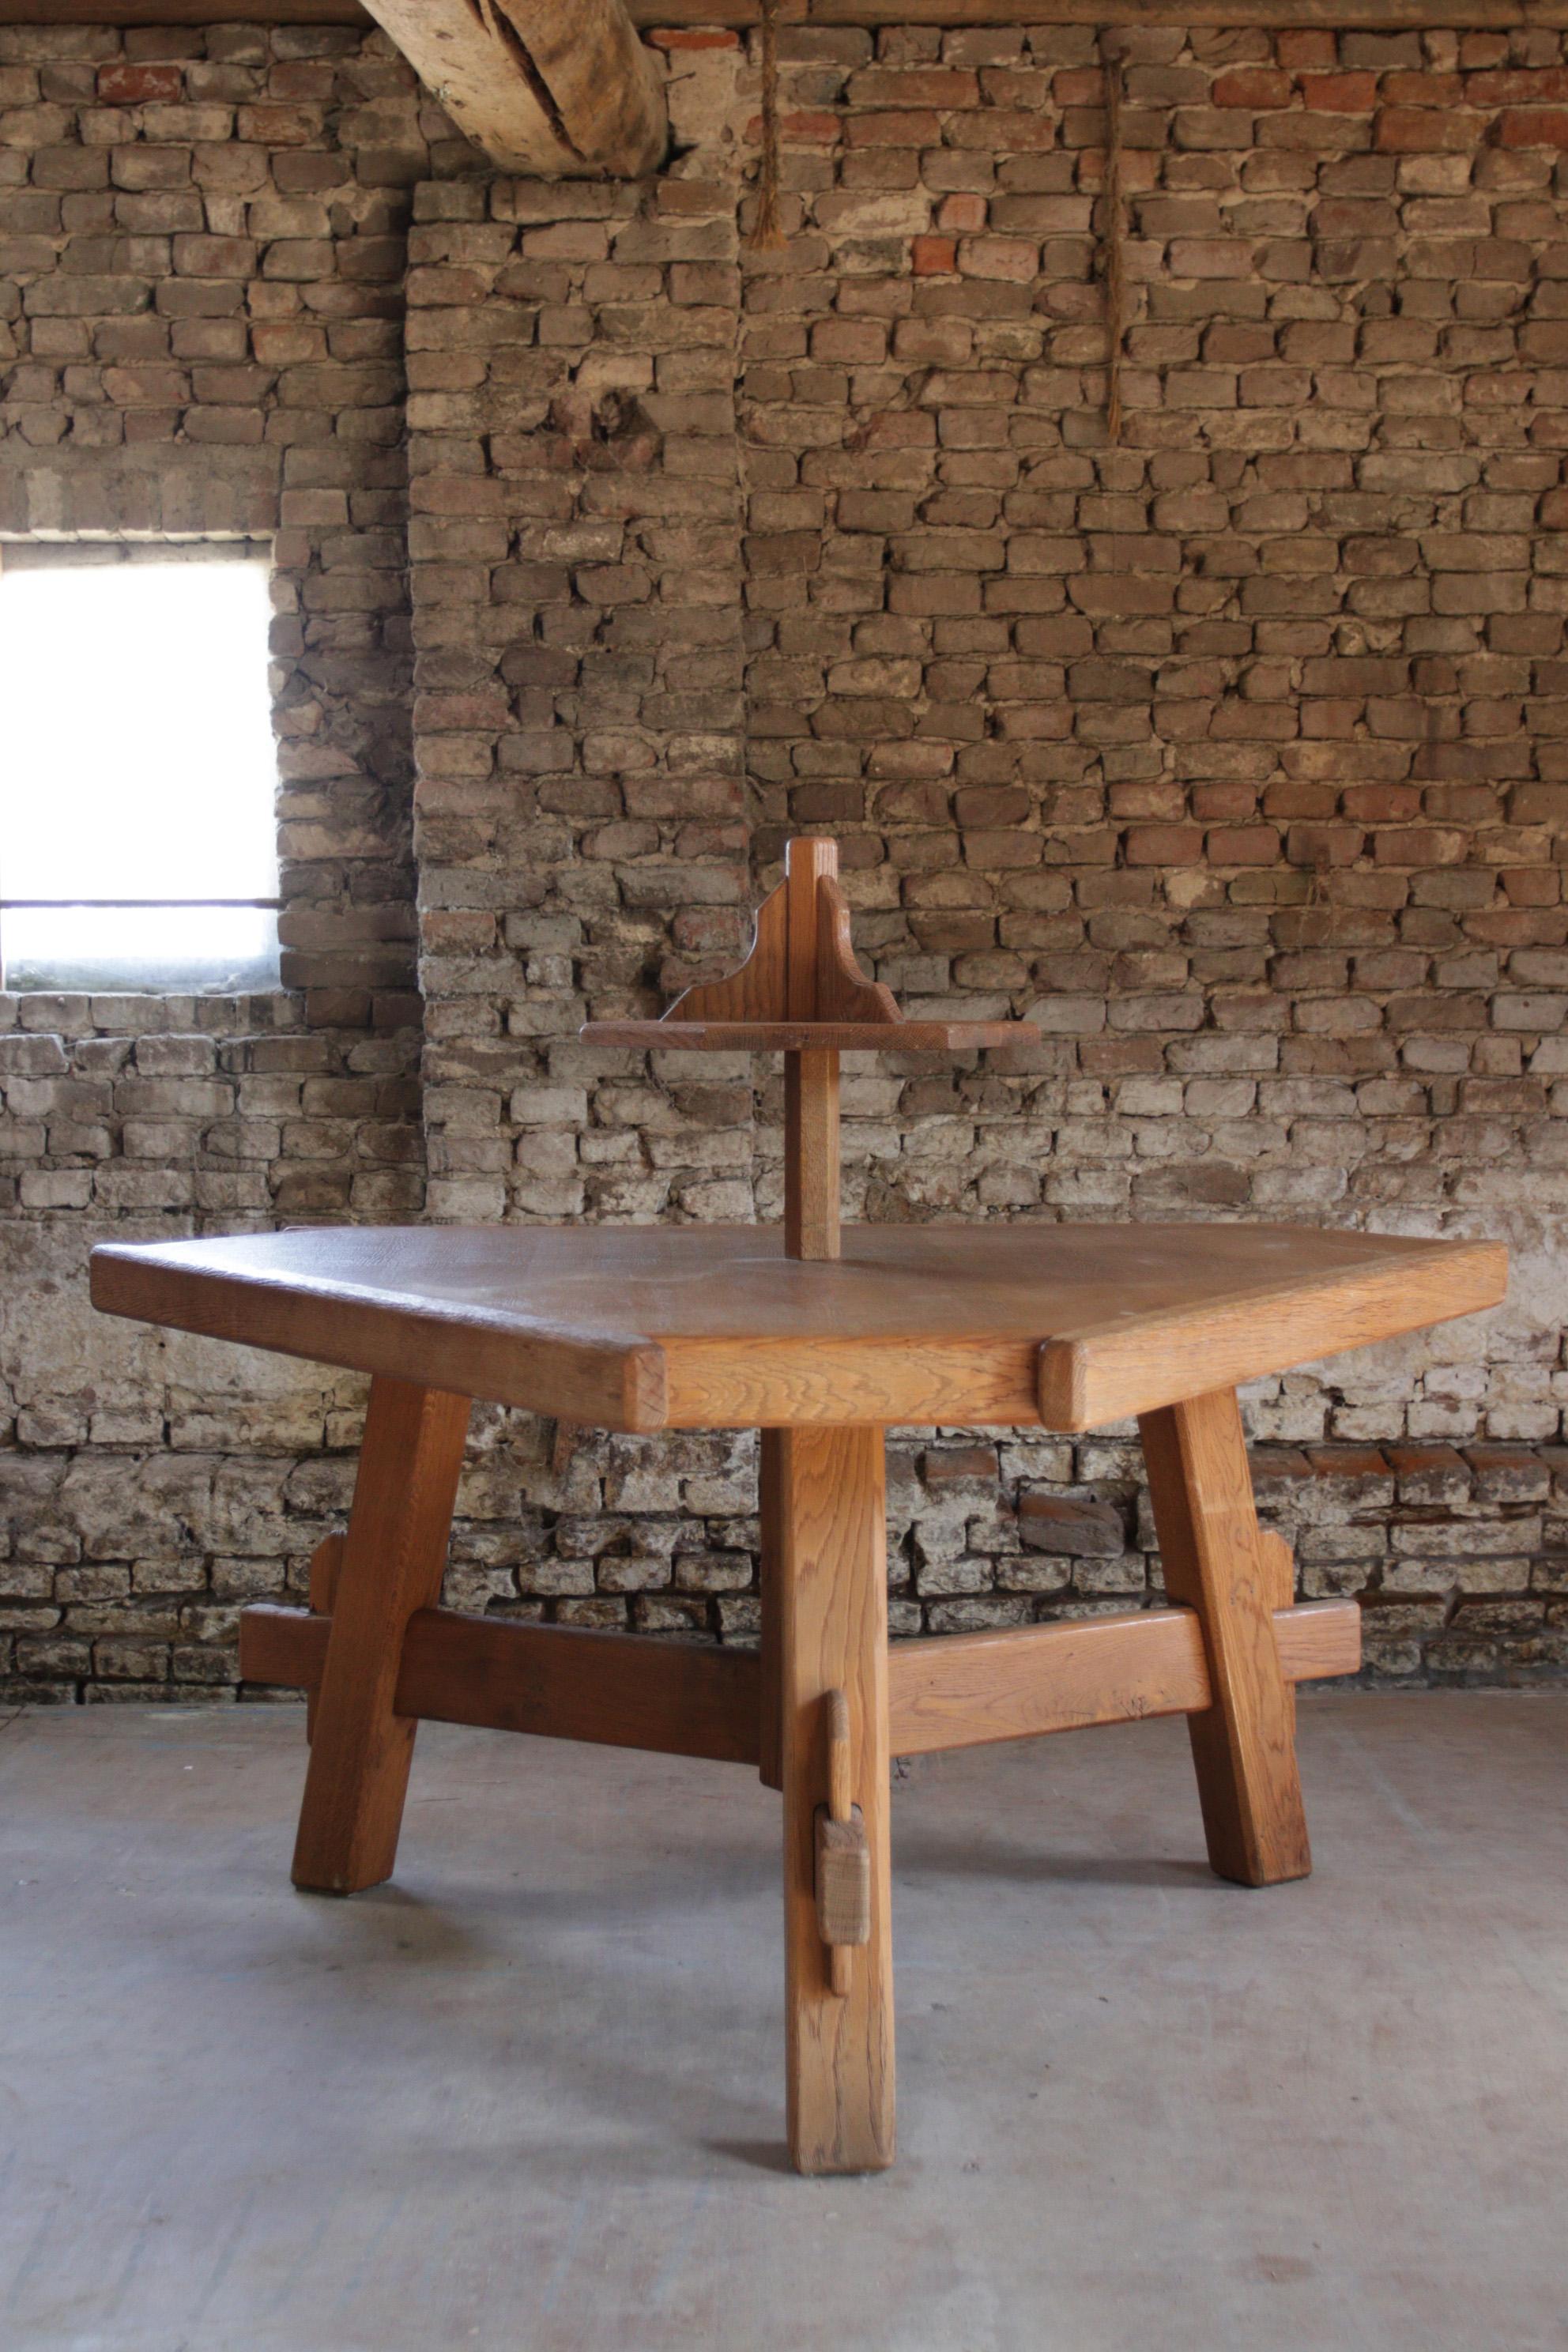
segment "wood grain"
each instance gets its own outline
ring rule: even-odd
[[[1223,1298],[1186,1301],[1133,1318],[1121,1316],[1055,1336],[1039,1351],[1040,1416],[1048,1428],[1079,1432],[1143,1412],[1189,1395],[1212,1391],[1497,1304],[1506,1290],[1508,1257],[1502,1244],[1439,1244],[1432,1257],[1325,1271],[1313,1269],[1304,1235],[1300,1264]]]
[[[1218,1323],[1259,1374],[1298,1361],[1303,1343],[1322,1355],[1493,1303],[1504,1291],[1507,1255],[1499,1246],[1240,1224],[1089,1226],[983,1223],[957,1227],[842,1227],[839,1263],[792,1262],[778,1227],[333,1228],[97,1249],[92,1259],[92,1298],[105,1310],[616,1428],[786,1426],[831,1422],[1037,1424],[1041,1352],[1068,1334],[1074,1348],[1138,1355],[1140,1411],[1173,1402],[1213,1371],[1205,1339]],[[1126,1410],[1095,1392],[1094,1413]]]
[[[882,1436],[875,1428],[784,1432],[779,1446],[780,1591],[788,2121],[791,2157],[805,2174],[884,2169],[894,2157],[894,2071],[889,1877],[885,1487]],[[838,1688],[847,1703],[854,1789],[869,1851],[871,1931],[856,1956],[847,1993],[835,1995],[829,1956],[819,1933],[816,1900],[816,1814],[829,1794],[823,1700]]]
[[[900,0],[896,21],[911,26],[1068,25],[1189,27],[1318,26],[1352,30],[1437,27],[1502,29],[1517,26],[1560,28],[1568,24],[1568,0]],[[759,21],[758,0],[628,0],[629,12],[638,25],[750,26]],[[783,22],[876,27],[891,21],[889,0],[783,0]]]
[[[318,1618],[330,1619],[332,1612],[346,1539],[341,1532],[325,1537],[316,1549],[310,1563],[308,1592],[310,1612]],[[308,1698],[306,1731],[308,1743],[313,1740],[318,1696],[318,1687],[312,1684]]]
[[[1259,1553],[1263,1572],[1264,1589],[1268,1603],[1274,1612],[1278,1640],[1283,1613],[1291,1612],[1295,1598],[1295,1561],[1289,1544],[1275,1530],[1259,1529]],[[1289,1669],[1282,1649],[1281,1664],[1287,1681],[1286,1707],[1290,1737],[1295,1738],[1297,1724],[1296,1698]]]
[[[395,1712],[418,1718],[753,1765],[757,1762],[761,1665],[754,1653],[423,1609],[410,1617],[395,1685]],[[312,1690],[323,1669],[329,1628],[309,1612],[256,1603],[240,1612],[240,1673],[245,1682]]]
[[[1211,1864],[1218,1874],[1254,1886],[1308,1875],[1310,1857],[1295,1754],[1293,1717],[1283,1675],[1239,1412],[1234,1391],[1223,1391],[1142,1416],[1140,1424],[1166,1589],[1172,1599],[1195,1609],[1202,1626],[1211,1695],[1209,1708],[1187,1719]]]
[[[795,1260],[834,1261],[840,1256],[840,1067],[837,1051],[811,1050],[786,1055],[784,1143],[785,1189],[784,1243],[786,1254]]]
[[[1201,1627],[1193,1609],[1141,1612],[984,1633],[895,1642],[889,1648],[889,1738],[893,1754],[921,1754],[1208,1708],[1211,1696]],[[1332,1601],[1277,1610],[1272,1619],[1283,1673],[1289,1683],[1355,1673],[1361,1664],[1361,1612],[1355,1601]]]
[[[395,1692],[395,1711],[419,1717],[750,1764],[764,1760],[768,1655],[426,1610],[410,1618]],[[914,1755],[1206,1708],[1211,1699],[1201,1629],[1191,1609],[1146,1611],[977,1634],[913,1638],[889,1646],[890,1752]],[[239,1658],[242,1682],[316,1692],[323,1667],[331,1624],[311,1611],[258,1602],[240,1612]],[[1361,1609],[1343,1600],[1275,1609],[1273,1626],[1287,1684],[1356,1673],[1361,1665]]]
[[[394,1866],[416,1729],[415,1719],[397,1711],[395,1696],[409,1619],[438,1600],[470,1409],[469,1399],[383,1378],[373,1382],[352,1513],[337,1580],[294,1858],[293,1877],[299,1886],[339,1893],[357,1891],[388,1878]]]
[[[1533,27],[1560,30],[1568,26],[1568,0],[900,0],[899,22],[916,26],[1063,25],[1215,27],[1316,26],[1357,30]],[[0,0],[0,25],[37,24],[47,7],[48,23],[62,25],[193,26],[234,21],[237,0]],[[757,0],[627,0],[627,15],[638,27],[749,27],[758,23]],[[368,30],[372,20],[358,0],[244,0],[245,22],[339,26]],[[889,20],[887,0],[784,0],[784,22],[876,26]]]
[[[759,1560],[760,1642],[759,1776],[763,1785],[783,1790],[782,1714],[782,1664],[780,1649],[781,1563],[784,1538],[781,1517],[784,1489],[781,1460],[784,1432],[765,1427],[760,1430],[758,1489],[760,1530]]]
[[[901,1025],[904,1017],[890,990],[868,980],[861,971],[853,947],[851,909],[837,879],[837,852],[832,864],[820,874],[814,906],[801,916],[802,926],[811,925],[814,993],[812,1016],[817,1020],[875,1025]],[[1016,1037],[1022,1027],[1033,1033],[1032,1024],[1007,1024]],[[798,1006],[792,1001],[789,1013],[795,1017]]]
[[[686,1019],[677,1024],[672,1014],[658,1020],[607,1020],[585,1023],[578,1034],[584,1043],[648,1051],[790,1051],[814,1047],[853,1052],[943,1052],[999,1047],[1037,1041],[1037,1027],[1026,1022],[987,1023],[900,1018],[898,1023],[799,1022],[764,1019]]]
[[[766,1024],[783,1017],[788,1003],[788,884],[781,884],[763,900],[756,912],[752,942],[742,966],[715,982],[694,985],[677,997],[658,1022],[586,1024],[580,1034],[592,1042],[617,1042],[605,1033],[618,1028],[661,1032],[661,1042],[679,1043],[668,1034],[673,1028],[698,1030],[716,1025]],[[683,1040],[688,1050],[701,1049],[701,1039],[694,1035]]]
[[[658,168],[668,146],[668,127],[661,77],[617,0],[365,0],[369,15],[388,33],[453,121],[502,171],[546,175],[640,176]]]
[[[457,1295],[442,1297],[423,1284],[436,1262],[414,1242],[418,1228],[363,1229],[350,1264],[325,1229],[266,1236],[270,1247],[233,1259],[215,1282],[201,1245],[95,1250],[91,1265],[91,1301],[100,1310],[379,1375],[418,1379],[448,1391],[565,1416],[590,1426],[651,1431],[665,1425],[662,1353],[630,1327],[587,1335],[532,1316],[522,1322],[492,1306],[484,1285],[466,1280],[459,1249],[437,1247]]]

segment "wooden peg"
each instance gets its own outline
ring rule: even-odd
[[[1276,1530],[1259,1529],[1259,1556],[1268,1603],[1271,1611],[1289,1610],[1294,1605],[1296,1572],[1294,1557],[1287,1539]],[[1292,1738],[1297,1726],[1296,1695],[1293,1685],[1288,1682],[1285,1697],[1285,1717]]]
[[[313,1552],[310,1565],[308,1591],[310,1610],[312,1614],[330,1617],[332,1612],[346,1538],[341,1532],[324,1538]],[[318,1696],[317,1690],[313,1687],[307,1696],[307,1744],[313,1738]]]
[[[860,1811],[853,1802],[848,1707],[845,1693],[837,1688],[826,1695],[828,1802],[816,1815],[816,1877],[818,1928],[829,1953],[831,1990],[836,1997],[846,1998],[851,1990],[852,1949],[870,1940],[870,1854]]]

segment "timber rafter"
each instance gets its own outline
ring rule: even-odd
[[[618,0],[369,0],[369,14],[387,32],[456,123],[500,169],[552,177],[576,175],[636,177],[658,168],[668,143],[668,121],[658,70]]]
[[[939,26],[1068,25],[1189,27],[1194,29],[1315,27],[1356,31],[1436,28],[1504,30],[1515,28],[1568,29],[1568,0],[782,0],[782,22],[870,27],[890,24]],[[251,23],[368,27],[373,18],[357,0],[0,0],[0,25],[196,26],[241,18]],[[626,0],[626,16],[637,27],[745,29],[760,22],[758,0]]]

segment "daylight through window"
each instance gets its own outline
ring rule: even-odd
[[[269,602],[268,564],[249,555],[197,560],[38,561],[38,549],[0,549],[0,953],[5,988],[207,992],[271,987],[278,983],[276,763],[268,686]]]

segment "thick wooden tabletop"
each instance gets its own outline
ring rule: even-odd
[[[839,1262],[787,1260],[778,1227],[579,1228],[329,1228],[95,1250],[91,1297],[111,1313],[614,1428],[781,1426],[811,1423],[1011,1424],[1083,1430],[1491,1306],[1504,1295],[1507,1259],[1502,1246],[1237,1224],[845,1227]]]

